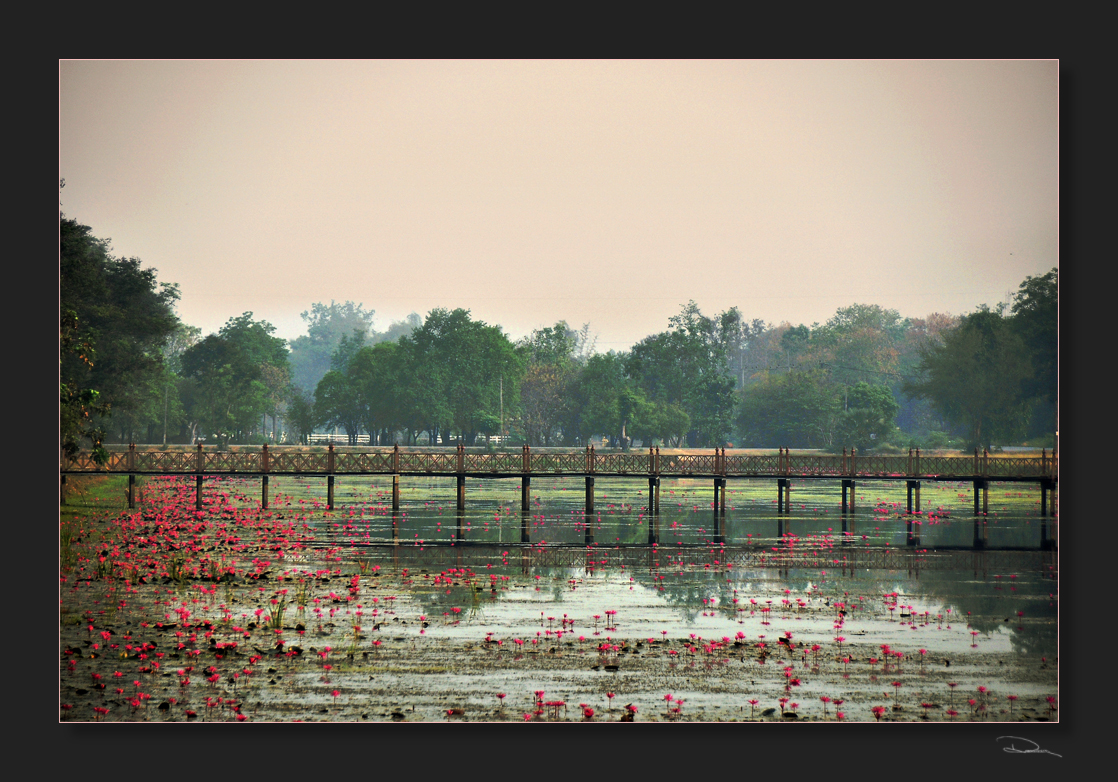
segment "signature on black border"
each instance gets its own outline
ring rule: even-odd
[[[1041,749],[1038,744],[1028,739],[1012,736],[1001,736],[996,740],[1000,741],[1004,739],[1012,739],[1018,741],[1026,742],[1031,745],[1031,748],[1018,748],[1013,744],[1003,747],[1003,752],[1018,754],[1049,754],[1058,757],[1063,756],[1045,749]]]

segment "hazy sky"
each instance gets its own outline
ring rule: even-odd
[[[737,305],[747,319],[812,324],[853,303],[878,304],[916,318],[935,312],[963,313],[1004,300],[1027,275],[1044,273],[1059,261],[1059,63],[1050,61],[391,61],[64,61],[59,64],[59,177],[65,178],[61,211],[111,241],[115,255],[136,257],[181,288],[180,318],[210,334],[244,310],[270,322],[288,340],[306,332],[300,314],[316,302],[353,300],[376,312],[377,330],[413,311],[461,307],[517,338],[562,319],[576,328],[589,321],[599,350],[620,349],[661,330],[690,298],[709,316]]]

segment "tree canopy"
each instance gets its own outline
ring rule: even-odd
[[[142,267],[140,259],[113,257],[108,240],[95,237],[91,228],[61,216],[59,240],[60,446],[65,453],[73,455],[88,441],[97,459],[104,460],[103,442],[106,419],[114,413],[138,410],[163,371],[163,346],[180,324],[173,309],[180,295],[176,285],[158,282],[155,269]]]
[[[221,442],[242,438],[264,415],[273,412],[278,401],[286,397],[289,368],[285,340],[272,336],[276,328],[267,322],[253,320],[251,311],[230,319],[217,334],[211,334],[184,352],[182,358],[183,374],[195,385],[190,412],[195,427],[203,436],[216,435]]]

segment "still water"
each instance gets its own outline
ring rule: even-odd
[[[715,516],[713,487],[708,479],[661,479],[658,546],[648,546],[648,482],[642,479],[596,478],[594,514],[584,514],[585,489],[582,477],[532,477],[532,506],[522,519],[519,479],[469,480],[466,487],[466,511],[457,515],[455,478],[401,478],[401,505],[393,538],[390,477],[337,477],[334,510],[326,513],[326,483],[320,478],[272,477],[272,511],[298,514],[314,532],[317,547],[327,567],[419,573],[470,572],[469,587],[419,590],[427,614],[467,617],[466,627],[492,626],[529,635],[546,619],[577,614],[582,624],[604,625],[608,610],[621,611],[631,632],[653,636],[666,627],[733,636],[732,628],[765,629],[774,620],[797,624],[822,642],[831,640],[830,622],[836,605],[875,642],[898,643],[918,626],[940,630],[921,642],[930,654],[954,654],[979,643],[984,651],[1053,659],[1058,649],[1058,557],[1041,550],[1040,490],[1033,484],[990,483],[985,551],[974,551],[973,489],[969,483],[923,483],[920,516],[908,516],[904,480],[859,483],[853,512],[842,514],[840,482],[826,480],[793,482],[789,513],[777,514],[775,480],[729,480],[724,517]],[[527,524],[532,546],[519,545],[522,522]],[[920,545],[908,546],[908,527],[912,522]],[[246,500],[260,490],[244,481]],[[1055,537],[1055,521],[1048,519],[1048,538]],[[594,543],[586,545],[588,524]]]
[[[712,542],[720,531],[725,544],[779,545],[790,535],[802,540],[829,536],[874,547],[906,545],[910,523],[923,548],[970,547],[974,539],[973,489],[969,483],[923,483],[920,515],[907,515],[905,481],[869,481],[858,484],[854,512],[841,513],[841,486],[838,480],[808,480],[792,483],[790,511],[778,515],[775,480],[728,480],[725,517],[716,516],[711,480],[663,478],[660,486],[659,541],[661,545],[699,545]],[[533,477],[527,525],[532,543],[580,545],[587,540],[587,525],[596,544],[647,544],[650,519],[647,481],[640,478],[597,478],[594,493],[595,510],[588,518],[584,512],[585,491],[582,477]],[[477,479],[466,482],[466,511],[458,521],[455,478],[406,478],[401,478],[401,505],[396,532],[399,542],[452,543],[457,541],[494,543],[519,542],[522,522],[519,479]],[[393,541],[390,477],[344,477],[335,480],[335,510],[325,519],[326,483],[320,478],[273,477],[273,509],[301,509],[314,517],[322,534],[344,544]],[[1040,490],[1032,483],[991,483],[985,526],[986,546],[992,549],[1041,548]],[[1048,520],[1047,537],[1055,538],[1053,519]]]

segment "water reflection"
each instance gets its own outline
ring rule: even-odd
[[[644,479],[596,478],[593,513],[585,513],[585,488],[581,478],[533,476],[529,508],[521,509],[519,479],[480,479],[467,482],[465,510],[457,511],[455,478],[404,478],[399,513],[391,513],[391,478],[344,476],[335,481],[335,511],[325,514],[325,486],[321,480],[273,477],[274,507],[310,513],[320,532],[342,544],[383,541],[456,543],[460,541],[518,543],[525,531],[530,542],[575,545],[590,541],[613,544],[644,544],[653,539],[664,545],[697,545],[717,542],[779,544],[791,536],[800,541],[831,539],[829,543],[906,547],[911,540],[921,548],[972,547],[977,536],[990,548],[1041,548],[1043,540],[1056,538],[1055,519],[1040,517],[1040,489],[1032,484],[992,484],[988,516],[973,516],[973,487],[968,483],[923,484],[921,513],[908,515],[905,480],[860,483],[854,493],[854,510],[842,513],[840,480],[793,481],[789,510],[778,513],[775,482],[759,480],[729,480],[724,515],[715,506],[713,485],[698,479],[661,479],[659,513],[649,513],[649,489]]]
[[[581,478],[533,476],[531,506],[522,511],[519,479],[472,480],[467,485],[465,511],[457,511],[455,478],[405,478],[399,512],[391,512],[391,478],[337,478],[334,511],[326,513],[324,481],[273,477],[274,512],[298,514],[314,531],[318,545],[346,564],[380,564],[400,573],[406,567],[428,615],[447,625],[484,622],[496,612],[528,633],[535,623],[578,610],[582,626],[623,600],[631,602],[649,626],[667,611],[674,623],[705,628],[729,620],[752,636],[779,623],[810,627],[823,641],[841,603],[848,619],[865,618],[878,633],[901,627],[900,613],[910,611],[908,627],[952,628],[953,643],[975,640],[1021,655],[1054,658],[1057,651],[1058,595],[1055,553],[1041,551],[1040,489],[1028,484],[991,484],[989,514],[981,518],[987,549],[974,551],[975,522],[971,484],[923,484],[921,515],[908,515],[904,480],[858,484],[852,512],[842,513],[840,481],[793,481],[789,511],[778,514],[775,481],[729,481],[725,516],[716,512],[713,485],[701,480],[661,479],[659,514],[650,514],[648,483],[641,479],[596,478],[594,513],[585,514],[585,484]],[[520,544],[525,529],[532,544]],[[650,527],[658,543],[648,545]]]

